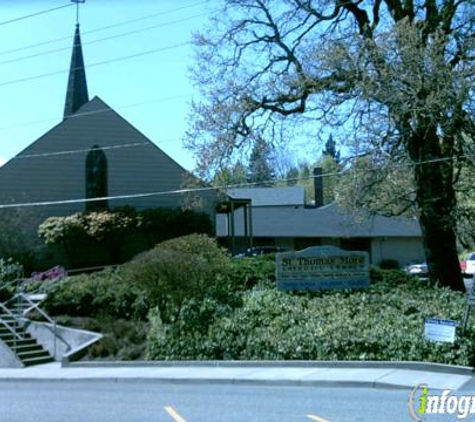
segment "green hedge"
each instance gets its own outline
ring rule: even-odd
[[[425,282],[396,271],[372,270],[374,281],[367,291],[338,291],[298,294],[279,292],[273,287],[259,286],[247,291],[242,295],[243,305],[237,308],[227,308],[219,304],[205,302],[189,317],[183,313],[175,324],[165,324],[155,312],[150,314],[151,328],[148,340],[148,356],[152,359],[231,359],[235,360],[288,359],[333,360],[398,360],[429,361],[473,366],[475,353],[474,349],[475,331],[472,325],[464,338],[458,340],[455,345],[431,343],[424,340],[424,319],[428,317],[446,318],[461,321],[465,300],[464,295],[444,289],[429,287]],[[208,326],[195,329],[193,321],[199,320],[202,312],[211,322]],[[187,303],[182,309],[188,309]]]

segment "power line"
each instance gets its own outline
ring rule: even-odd
[[[55,156],[61,156],[74,154],[83,153],[91,151],[89,147],[88,149],[66,150],[44,153],[31,154],[19,155],[13,157],[8,161],[14,160],[30,158],[41,158]],[[152,141],[148,142],[143,142],[124,144],[120,144],[100,146],[100,150],[112,150],[126,148],[130,148],[148,146],[156,146],[155,142]],[[179,141],[182,138],[169,138],[157,142],[160,144]]]
[[[274,180],[265,181],[216,186],[210,186],[198,188],[190,188],[174,190],[150,192],[102,197],[98,198],[83,198],[66,200],[48,201],[32,202],[28,203],[0,204],[0,209],[29,207],[73,204],[109,200],[134,199],[140,198],[193,193],[215,191],[255,186],[266,184],[273,184],[285,182],[294,182],[304,180],[322,178],[341,176],[350,171],[351,169],[317,175],[310,175],[305,177],[289,178],[285,178]],[[435,163],[445,160],[445,161],[453,159],[451,158],[445,159],[433,159],[415,163],[407,163],[404,167],[409,167],[415,165],[419,165]],[[466,155],[467,159],[469,157],[473,158],[475,155]],[[357,155],[352,158],[357,158]]]
[[[142,52],[129,55],[125,56],[121,56],[116,58],[94,63],[87,66],[88,68],[100,66],[106,64],[122,61],[155,53],[170,50],[188,45],[190,45],[190,42],[184,42],[173,45],[149,50]],[[56,71],[34,76],[12,80],[0,83],[0,87],[43,78],[46,77],[53,76],[69,72],[72,69],[65,69],[67,70]]]
[[[211,186],[196,188],[188,188],[175,190],[150,192],[102,197],[96,198],[85,198],[54,201],[47,201],[13,204],[0,204],[0,209],[8,208],[40,206],[61,205],[83,203],[109,200],[132,199],[161,196],[201,192],[225,190],[227,189],[252,186],[261,185],[268,182],[251,182],[253,183],[238,184],[218,186],[219,187]],[[337,174],[339,173],[327,173],[317,176],[319,177],[326,177]],[[272,183],[275,183],[289,180],[297,180],[295,179],[281,179]],[[299,179],[315,178],[316,176],[308,176],[310,177],[298,178]]]
[[[285,182],[294,182],[303,180],[324,178],[341,176],[351,171],[351,169],[344,169],[340,171],[325,173],[317,175],[311,175],[303,177],[291,178],[286,178],[257,182],[253,182],[216,186],[210,186],[195,188],[187,188],[175,190],[148,192],[111,196],[96,198],[82,198],[66,200],[32,202],[26,203],[0,204],[0,209],[40,206],[62,205],[82,203],[110,200],[133,199],[149,197],[194,193],[214,191],[224,191],[230,189],[258,186],[265,184],[275,184]],[[450,157],[446,159],[432,159],[414,163],[409,163],[403,165],[406,167],[436,163],[445,160],[445,161],[453,159]],[[465,158],[473,158],[475,155],[467,154]],[[347,160],[360,157],[358,156],[348,157]]]
[[[38,12],[16,18],[9,20],[1,22],[0,21],[0,26],[5,25],[36,16],[48,13],[65,8],[69,7],[74,5],[71,3],[61,6],[57,6],[59,7],[52,8]]]
[[[179,94],[179,95],[157,98],[157,99],[128,104],[112,108],[105,108],[88,112],[76,113],[72,115],[68,116],[68,120],[84,116],[98,114],[118,110],[152,104],[179,99],[190,98],[191,94]],[[57,121],[57,117],[52,117],[39,120],[22,123],[20,123],[13,125],[0,127],[0,130],[8,130],[13,129],[18,127],[22,127],[32,125],[53,121]]]
[[[205,4],[208,1],[200,1],[202,2],[195,3],[177,8],[171,9],[164,11],[121,22],[87,31],[82,32],[83,37],[85,35],[110,29],[141,21],[155,17],[163,15],[170,14],[175,12]],[[41,46],[51,44],[57,42],[71,39],[70,35],[54,39],[17,48],[9,50],[1,51],[0,56],[13,53]]]
[[[60,151],[45,153],[31,154],[19,155],[12,158],[13,159],[40,158],[55,156],[61,156],[73,154],[88,152],[92,150],[90,149],[68,150]],[[114,145],[104,146],[100,146],[100,150],[108,150],[125,148],[138,147],[149,145],[150,146],[151,144],[147,142],[141,142],[139,143],[120,144]]]
[[[207,16],[212,12],[207,12],[168,22],[163,23],[118,34],[112,36],[106,37],[101,38],[82,43],[83,46],[97,43],[117,38],[123,37],[140,33],[155,29],[161,28],[179,23],[182,23],[200,17]],[[71,50],[71,46],[55,49],[46,51],[30,55],[20,57],[13,59],[8,60],[0,61],[0,65],[9,64],[34,58],[56,53],[67,50]]]

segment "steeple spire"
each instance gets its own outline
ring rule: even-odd
[[[75,113],[80,107],[89,101],[85,70],[79,28],[79,23],[76,23],[73,48],[72,52],[68,83],[66,97],[64,112],[64,119]]]

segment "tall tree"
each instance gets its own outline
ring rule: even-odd
[[[320,167],[322,170],[323,178],[322,182],[323,186],[323,204],[329,204],[335,200],[336,192],[340,179],[339,173],[341,170],[341,166],[339,163],[339,153],[335,149],[336,156],[328,154],[323,153],[321,158],[317,162],[314,167]]]
[[[231,155],[258,135],[268,139],[290,125],[301,131],[305,128],[314,140],[323,125],[332,130],[347,130],[349,147],[355,154],[384,155],[383,166],[405,165],[414,182],[416,207],[422,230],[431,279],[456,289],[464,289],[457,256],[455,231],[457,203],[454,185],[461,167],[471,163],[466,157],[473,148],[475,125],[473,119],[475,64],[474,44],[475,20],[474,6],[472,0],[330,0],[326,1],[308,0],[226,0],[224,11],[215,15],[210,29],[196,37],[197,61],[194,77],[203,92],[202,100],[194,105],[193,121],[188,144],[202,159],[201,164],[211,168],[220,155]]]
[[[291,166],[288,170],[285,176],[286,184],[288,186],[294,186],[298,184],[299,174],[299,169],[295,166]]]
[[[321,154],[325,157],[329,157],[333,158],[334,162],[339,165],[340,159],[340,151],[336,149],[336,143],[334,140],[332,135],[330,134],[325,144],[325,146]]]
[[[267,142],[263,138],[258,138],[255,143],[249,158],[248,173],[248,182],[264,185],[268,185],[275,178],[275,174],[271,166],[271,148]]]

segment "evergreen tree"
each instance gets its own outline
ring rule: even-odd
[[[297,167],[293,166],[288,171],[285,177],[287,185],[288,186],[294,186],[298,184],[299,180],[298,181],[300,174],[299,170]]]
[[[339,164],[340,160],[340,151],[336,149],[336,143],[333,138],[332,134],[330,134],[325,144],[325,147],[322,152],[323,156],[324,157],[328,156],[332,158],[333,158],[334,162],[338,164]]]
[[[249,183],[256,183],[261,184],[264,186],[272,185],[269,182],[275,179],[275,174],[270,165],[272,148],[268,144],[263,138],[258,138],[253,147],[249,160],[248,171],[248,175],[247,179]]]

